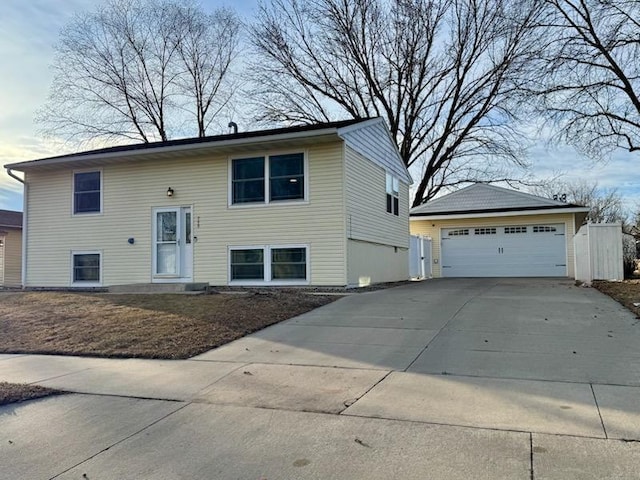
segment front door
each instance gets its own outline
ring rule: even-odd
[[[191,207],[172,207],[170,208],[159,208],[154,210],[154,234],[153,273],[154,281],[190,281],[192,276],[192,252],[191,225]]]

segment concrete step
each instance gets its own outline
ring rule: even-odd
[[[145,283],[121,285],[115,285],[108,287],[109,293],[127,294],[134,293],[146,293],[150,294],[155,293],[203,293],[209,291],[209,283],[198,283],[192,282],[190,283]]]

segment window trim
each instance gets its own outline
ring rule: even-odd
[[[231,286],[292,286],[309,285],[311,268],[310,259],[310,244],[261,244],[259,245],[227,245],[227,284]],[[271,251],[275,249],[284,249],[287,248],[305,248],[306,275],[306,279],[278,280],[271,280],[272,269],[271,260]],[[263,280],[232,280],[231,273],[231,251],[236,250],[252,250],[259,249],[263,250],[264,268],[263,275]]]
[[[84,169],[73,169],[71,175],[71,212],[72,216],[82,217],[89,216],[98,216],[103,215],[104,209],[104,173],[102,168],[88,168]],[[81,212],[77,213],[75,210],[75,175],[79,173],[91,173],[94,172],[100,172],[100,210],[96,212]]]
[[[309,204],[310,192],[308,149],[288,149],[286,150],[270,150],[244,153],[237,155],[229,156],[227,160],[228,166],[227,191],[228,189],[227,207],[230,209],[257,208],[261,208],[280,205],[284,206],[305,204]],[[270,157],[280,155],[295,154],[296,153],[302,153],[304,174],[303,179],[304,183],[303,188],[304,196],[300,199],[280,200],[270,201]],[[261,202],[253,202],[233,203],[233,160],[239,160],[245,158],[256,158],[263,157],[265,161],[264,164],[265,169],[264,174],[265,199]]]
[[[399,202],[400,194],[400,179],[393,174],[388,171],[385,171],[385,212],[389,215],[391,215],[395,217],[399,217],[400,209],[400,200]],[[391,213],[387,209],[387,196],[391,194],[392,202]],[[387,184],[388,178],[391,178],[392,186],[390,194],[387,190]],[[397,192],[393,192],[393,182],[396,181],[398,186]],[[394,208],[397,202],[398,209],[394,213]]]
[[[71,250],[70,255],[70,285],[73,287],[98,287],[102,286],[103,280],[103,250]],[[75,279],[74,256],[79,255],[95,255],[95,254],[99,255],[99,279],[97,282],[93,281],[76,281]]]

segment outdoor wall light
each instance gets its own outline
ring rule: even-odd
[[[174,194],[174,190],[170,187],[168,188],[166,193],[167,197],[172,197]]]

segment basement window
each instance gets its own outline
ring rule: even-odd
[[[299,285],[308,283],[309,275],[308,247],[304,245],[268,245],[264,246],[229,247],[229,279],[231,285],[258,285],[262,284],[283,285],[292,284]]]
[[[82,252],[72,252],[72,283],[76,285],[91,286],[100,285],[101,281],[101,253],[97,251],[84,251]]]

